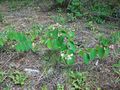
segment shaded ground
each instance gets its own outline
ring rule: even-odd
[[[69,70],[68,67],[56,62],[52,62],[53,59],[53,61],[57,59],[58,59],[57,54],[53,53],[41,46],[39,52],[35,53],[31,52],[31,51],[24,53],[18,53],[14,51],[9,51],[6,47],[4,51],[3,48],[0,53],[0,67],[7,72],[18,70],[25,72],[29,75],[29,78],[24,87],[20,88],[22,87],[15,85],[8,80],[4,81],[7,83],[3,83],[0,85],[1,89],[0,90],[2,90],[2,87],[5,87],[6,84],[11,86],[12,90],[41,90],[42,85],[47,85],[49,89],[50,90],[56,90],[56,87],[57,83],[65,84],[69,86],[67,82],[66,72]],[[120,55],[116,53],[111,53],[111,56],[105,60],[96,60],[92,62],[92,63],[88,65],[84,65],[81,60],[82,59],[76,58],[81,62],[77,63],[70,68],[72,70],[83,72],[83,71],[88,73],[88,79],[87,83],[91,86],[91,90],[99,90],[99,89],[96,88],[101,88],[100,90],[120,90],[120,81],[116,81],[120,76],[119,74],[114,73],[112,65],[113,64],[120,60]],[[40,12],[38,8],[38,10],[30,7],[24,9],[20,9],[19,11],[8,12],[8,7],[5,5],[2,6],[0,6],[0,11],[2,11],[5,17],[5,22],[4,24],[0,23],[0,30],[3,31],[5,26],[10,25],[11,25],[15,26],[16,30],[20,31],[24,31],[29,30],[33,24],[40,24],[45,25],[54,24],[55,22],[51,18],[52,15],[56,15],[56,13],[54,12]],[[92,47],[98,42],[96,38],[98,36],[98,32],[102,32],[108,35],[114,29],[110,30],[111,29],[104,27],[99,26],[101,25],[95,25],[98,29],[98,31],[94,32],[86,28],[86,24],[81,20],[77,20],[76,22],[66,24],[66,26],[70,28],[74,28],[76,33],[76,41],[80,43],[85,47]],[[30,74],[25,71],[27,69],[37,70],[39,72]],[[113,57],[112,54],[113,54],[117,55]],[[96,65],[97,61],[99,63]],[[117,29],[114,30],[118,30],[118,27]],[[72,89],[67,89],[70,90]]]

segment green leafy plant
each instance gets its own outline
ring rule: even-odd
[[[32,42],[34,42],[39,36],[42,30],[42,26],[37,24],[33,24],[33,25],[30,30],[27,34],[29,35]]]
[[[66,19],[60,14],[56,15],[58,16],[54,16],[50,17],[54,20],[55,23],[64,24],[66,23]]]
[[[96,47],[92,48],[86,48],[80,49],[79,54],[83,59],[85,64],[90,64],[88,63],[96,58],[102,59],[108,57],[110,52],[110,50],[108,46],[109,46],[109,45],[106,40],[108,39],[102,39],[101,44],[100,45],[96,45]],[[105,43],[105,41],[106,41],[106,42]]]
[[[14,27],[10,26],[9,26],[5,28],[5,32],[0,33],[0,45],[1,47],[6,43],[10,42],[15,42],[13,43],[12,43],[12,47],[14,47],[17,51],[22,52],[27,51],[31,49],[32,49],[32,42],[30,38],[27,38],[29,37],[24,34],[26,33],[21,32],[17,32]]]
[[[41,89],[42,90],[48,90],[47,85],[43,85]]]
[[[56,0],[57,5],[58,4],[61,4],[65,1],[63,0]]]
[[[57,85],[57,90],[64,90],[64,85],[58,84]]]
[[[0,47],[3,47],[7,40],[7,37],[6,32],[0,32]]]
[[[11,86],[7,85],[2,89],[5,90],[11,90]]]
[[[94,24],[93,21],[89,21],[88,23],[87,21],[86,27],[91,30],[93,31],[97,30],[97,29]]]
[[[120,43],[120,32],[119,31],[117,32],[113,32],[110,38],[112,43],[115,44],[116,43]]]
[[[114,73],[118,75],[119,76],[115,79],[115,83],[119,83],[120,81],[120,76],[119,78],[120,74],[120,60],[118,60],[118,62],[112,65]]]
[[[21,72],[17,71],[13,72],[12,72],[9,77],[10,77],[15,84],[20,85],[24,85],[25,83],[26,78],[27,80],[27,76]]]
[[[85,72],[74,72],[72,71],[69,73],[70,81],[69,81],[71,85],[71,90],[90,90],[88,85],[87,82],[87,73]]]
[[[20,52],[20,51],[24,52],[22,51],[27,51],[31,49],[32,49],[32,44],[31,40],[27,37],[26,36],[24,33],[20,32],[13,31],[9,31],[8,34],[8,39],[12,41],[16,41],[17,42],[15,46],[15,49]]]
[[[72,14],[76,17],[82,17],[83,15],[83,9],[82,11],[83,7],[81,1],[82,0],[72,0],[68,6],[67,10],[68,10],[69,13],[74,13]]]
[[[88,64],[88,63],[96,58],[102,59],[108,57],[110,52],[110,50],[109,46],[114,43],[119,43],[120,37],[120,32],[113,33],[112,36],[108,37],[102,37],[104,36],[99,37],[99,42],[95,47],[91,48],[80,48],[80,50],[77,50],[77,45],[76,47],[74,39],[75,37],[75,33],[72,31],[68,29],[57,23],[57,24],[52,25],[46,28],[44,28],[46,31],[42,33],[43,37],[42,35],[41,40],[40,37],[39,37],[40,33],[43,28],[42,28],[37,25],[35,25],[32,27],[32,31],[26,33],[20,32],[15,31],[15,28],[11,27],[7,27],[5,30],[5,32],[0,33],[0,47],[4,46],[4,44],[6,44],[10,45],[9,43],[13,44],[11,46],[16,49],[16,51],[20,52],[29,51],[27,50],[32,50],[34,51],[33,47],[34,47],[36,43],[36,39],[39,38],[40,40],[41,43],[45,45],[52,51],[54,51],[58,52],[61,57],[61,58],[65,63],[69,64],[73,64],[75,63],[75,59],[77,55],[79,55],[83,58],[84,62],[84,63]]]
[[[66,61],[69,65],[70,64],[74,63],[75,58],[74,54],[76,50],[76,47],[74,43],[74,32],[69,31],[69,32],[64,28],[59,27],[59,25],[57,25],[57,27],[52,26],[48,27],[48,30],[45,34],[43,38],[43,42],[48,48],[52,50],[56,50],[62,53],[61,54],[62,59],[65,59],[65,63]]]
[[[2,83],[4,81],[5,77],[5,72],[1,70],[0,71],[0,83]]]
[[[76,17],[72,14],[74,13],[67,13],[67,20],[68,22],[72,22],[76,20]]]
[[[118,67],[119,69],[120,65],[120,61],[119,59],[118,63],[111,65],[114,67]]]

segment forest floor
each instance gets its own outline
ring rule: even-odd
[[[67,74],[66,73],[71,70],[76,71],[83,72],[87,73],[87,84],[90,86],[91,90],[120,90],[120,72],[119,74],[115,72],[116,68],[115,69],[112,65],[116,63],[120,60],[120,54],[117,53],[113,50],[108,58],[101,60],[97,59],[91,62],[90,63],[89,65],[83,64],[82,60],[79,58],[77,58],[79,62],[74,65],[70,67],[68,65],[68,67],[63,65],[58,62],[53,62],[59,57],[55,56],[58,54],[51,52],[44,47],[40,46],[39,51],[36,53],[31,52],[31,51],[23,53],[19,53],[14,51],[8,50],[7,47],[1,50],[0,51],[0,69],[1,69],[7,73],[9,72],[16,71],[21,71],[28,75],[28,78],[24,86],[15,85],[11,80],[7,79],[3,80],[5,82],[0,84],[0,90],[6,90],[5,87],[10,87],[11,89],[9,90],[47,90],[42,88],[46,86],[47,86],[49,90],[57,90],[55,86],[59,83],[65,86],[65,90],[72,90],[66,86],[69,86]],[[57,12],[52,11],[48,12],[42,12],[37,8],[29,7],[18,10],[13,11],[9,11],[8,7],[6,4],[2,4],[1,6],[0,4],[0,10],[4,15],[4,23],[0,23],[0,32],[4,31],[5,27],[11,25],[15,27],[17,31],[21,31],[25,32],[25,31],[30,29],[34,24],[45,25],[43,26],[56,24],[56,22],[50,17],[53,16],[57,16]],[[95,31],[89,30],[91,29],[86,28],[86,22],[83,22],[85,21],[80,19],[73,22],[66,23],[64,26],[75,30],[76,36],[76,41],[81,43],[84,47],[92,47],[99,41],[95,38],[101,34],[109,35],[112,31],[113,32],[120,30],[116,24],[115,25],[110,23],[102,24],[95,24],[94,27],[97,28]]]

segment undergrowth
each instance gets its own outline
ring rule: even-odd
[[[13,49],[19,52],[23,52],[31,50],[34,52],[35,52],[36,42],[36,40],[47,47],[49,49],[55,51],[57,51],[65,63],[70,65],[75,63],[76,57],[77,56],[78,56],[82,57],[85,64],[89,64],[88,63],[96,58],[103,59],[109,56],[110,50],[110,45],[112,45],[116,43],[119,43],[120,39],[120,32],[113,33],[110,37],[103,37],[103,36],[99,38],[99,42],[95,47],[91,48],[77,48],[76,44],[75,43],[75,35],[74,31],[68,29],[61,26],[62,25],[56,24],[55,25],[51,25],[47,27],[45,32],[42,33],[42,38],[40,39],[39,35],[41,34],[40,32],[33,30],[35,29],[42,30],[41,26],[37,26],[37,25],[32,28],[33,31],[31,33],[31,31],[27,33],[19,32],[15,31],[15,28],[11,27],[7,27],[5,32],[1,32],[0,35],[0,45],[2,48],[6,44]]]

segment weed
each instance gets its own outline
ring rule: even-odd
[[[88,73],[84,72],[74,72],[72,71],[69,73],[70,81],[69,81],[71,85],[71,90],[90,90],[88,85],[87,82],[87,75],[86,74]]]
[[[120,32],[119,31],[117,32],[113,32],[111,36],[111,41],[113,44],[118,43],[119,45],[120,41]]]
[[[1,84],[4,80],[6,76],[5,77],[5,72],[1,70],[0,71],[0,82]]]
[[[57,90],[64,90],[64,85],[58,84],[57,85]]]
[[[50,17],[54,20],[55,23],[63,24],[62,25],[66,23],[66,19],[60,14],[56,16],[54,16]]]
[[[97,30],[97,29],[94,24],[93,21],[89,21],[88,23],[87,21],[86,27],[91,30],[93,31]]]
[[[89,62],[90,61],[95,59],[96,58],[102,59],[105,58],[109,56],[110,50],[109,46],[114,43],[119,43],[120,35],[120,33],[118,32],[112,34],[112,37],[105,37],[101,36],[99,39],[99,42],[95,47],[91,48],[81,48],[77,50],[77,46],[76,46],[74,41],[75,35],[76,34],[72,31],[69,31],[69,29],[63,27],[59,24],[57,22],[57,24],[49,26],[50,27],[44,28],[45,30],[46,28],[46,32],[41,33],[43,34],[41,39],[40,43],[45,45],[52,51],[57,51],[65,63],[69,64],[73,64],[75,63],[75,59],[76,55],[78,55],[82,57],[84,61],[84,63],[88,64]],[[34,41],[36,41],[37,37],[39,41],[39,37],[41,30],[44,29],[40,27],[35,25],[32,28],[33,31],[27,32],[27,36],[26,33],[14,31],[16,30],[12,27],[7,27],[6,29],[6,33],[1,33],[0,36],[0,44],[1,48],[5,44],[9,42],[13,43],[12,44],[12,48],[15,48],[16,51],[21,52],[22,52],[26,51],[31,50],[35,51],[36,45],[39,45]],[[92,24],[90,21],[89,26],[91,28],[93,28]]]
[[[26,78],[27,80],[27,76],[24,74],[18,71],[14,71],[16,72],[12,72],[9,77],[10,77],[13,82],[18,85],[24,85],[25,83]]]
[[[119,69],[120,65],[120,61],[119,59],[118,63],[111,65],[114,67],[118,67]]]
[[[52,50],[56,50],[62,53],[61,54],[62,59],[66,59],[64,60],[69,64],[75,63],[74,62],[75,58],[74,54],[76,50],[76,47],[74,43],[74,36],[75,36],[74,32],[69,32],[71,31],[67,32],[68,31],[64,28],[59,27],[59,25],[56,25],[56,27],[54,26],[50,26],[49,25],[48,30],[45,34],[43,38],[43,42],[48,48]]]
[[[120,75],[120,59],[117,63],[112,65],[113,67],[113,69],[114,73],[118,75],[118,78],[116,80],[115,78],[115,83],[119,83],[120,81],[120,76],[119,78]]]
[[[10,86],[6,86],[2,89],[5,90],[11,90],[11,87]]]
[[[74,13],[67,13],[67,21],[70,22],[77,20],[76,19],[76,17],[72,14]]]
[[[72,14],[76,17],[82,17],[83,15],[83,13],[82,8],[83,8],[82,4],[80,0],[72,0],[68,6],[67,10],[69,11],[67,12],[74,13]]]
[[[48,90],[47,87],[47,85],[43,85],[41,89],[42,90]]]
[[[13,31],[9,31],[8,34],[8,39],[12,41],[16,41],[17,42],[15,46],[12,47],[15,47],[16,50],[20,52],[21,51],[27,51],[31,49],[32,49],[32,43],[30,39],[29,40],[27,36],[26,38],[26,35],[24,33],[20,32]]]

